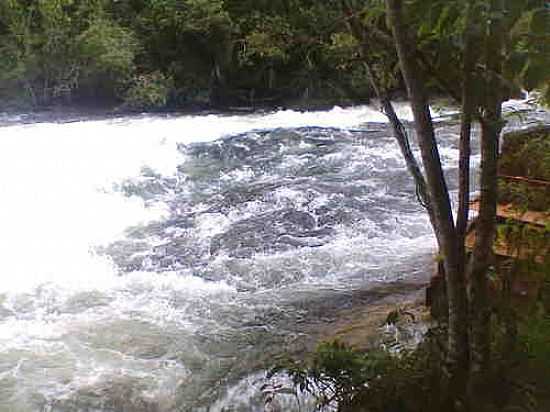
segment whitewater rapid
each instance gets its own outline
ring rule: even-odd
[[[336,108],[328,112],[307,112],[281,111],[266,115],[226,116],[215,115],[174,117],[148,116],[100,121],[80,121],[72,123],[41,123],[2,127],[0,142],[0,173],[3,177],[0,189],[0,224],[2,228],[0,243],[4,270],[10,274],[10,282],[0,283],[0,291],[5,293],[24,292],[51,282],[61,287],[78,289],[111,287],[116,271],[107,259],[96,256],[92,247],[110,242],[131,226],[162,218],[164,214],[162,203],[148,204],[138,197],[127,198],[113,191],[114,184],[139,175],[145,167],[167,177],[173,175],[182,156],[177,150],[177,144],[210,141],[255,130],[265,130],[314,126],[319,127],[352,128],[367,122],[385,122],[385,115],[369,107],[358,107],[349,109]],[[407,105],[400,108],[403,117],[411,117]]]
[[[280,111],[266,114],[177,116],[147,115],[67,122],[25,123],[25,117],[0,116],[0,212],[0,250],[2,274],[0,285],[0,411],[150,411],[195,410],[218,397],[217,387],[230,384],[228,376],[243,350],[254,354],[280,346],[286,331],[295,331],[310,305],[375,281],[388,281],[424,271],[435,245],[423,210],[415,204],[414,193],[398,150],[385,125],[385,116],[374,108],[365,106],[319,112]],[[443,136],[442,155],[449,174],[456,168],[457,151],[454,128]],[[402,103],[397,109],[404,121],[412,118],[408,106]]]

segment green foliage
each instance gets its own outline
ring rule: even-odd
[[[82,91],[101,81],[111,83],[110,88],[113,89],[128,78],[134,69],[134,56],[137,49],[137,44],[132,33],[106,18],[100,1],[66,0],[8,0],[1,5],[0,26],[4,28],[0,33],[0,52],[6,57],[0,64],[0,90],[7,95],[14,95],[27,99],[34,105],[46,105],[56,101],[72,99],[76,91]],[[21,96],[19,90],[24,90],[25,94]]]
[[[148,18],[154,20],[160,29],[172,29],[179,33],[190,32],[205,34],[207,35],[213,31],[221,28],[226,29],[231,23],[229,16],[223,7],[223,1],[219,0],[150,0],[149,5],[144,15]]]
[[[352,41],[342,17],[341,3],[333,0],[318,2],[307,0],[255,1],[229,0],[151,0],[110,2],[105,0],[6,0],[0,4],[0,50],[4,58],[0,63],[0,91],[4,98],[24,97],[38,106],[71,99],[117,98],[135,94],[135,80],[133,91],[125,93],[134,74],[161,72],[173,79],[172,102],[176,104],[272,104],[279,101],[323,98],[340,99],[350,97],[354,99],[367,93],[364,69],[351,58],[346,59],[342,41]]]
[[[85,77],[92,78],[98,76],[105,76],[119,82],[127,79],[135,70],[134,60],[138,49],[138,43],[133,33],[110,20],[102,19],[98,19],[91,22],[89,26],[76,40],[79,47],[79,58],[84,62],[83,72]]]
[[[367,59],[379,85],[389,92],[402,87],[394,48],[388,41],[389,31],[386,25],[384,1],[328,0],[144,0],[134,1],[80,0],[2,0],[0,5],[0,91],[4,102],[13,98],[25,99],[38,106],[75,99],[123,98],[129,80],[137,73],[162,72],[173,79],[173,102],[177,104],[252,105],[320,99],[333,101],[358,100],[372,95],[369,76],[364,63]],[[476,2],[476,27],[481,34],[490,18],[503,18],[508,32],[503,83],[508,88],[536,89],[550,102],[548,20],[549,11],[538,0],[506,0],[507,12],[505,16],[490,16],[484,1]],[[409,26],[419,34],[419,45],[428,72],[439,76],[429,76],[435,88],[441,88],[441,79],[455,88],[459,86],[465,10],[465,0],[414,0],[407,3]],[[350,28],[350,17],[354,15],[367,34],[364,38]],[[482,69],[475,81],[481,82]]]
[[[250,32],[245,35],[240,55],[241,63],[250,65],[263,60],[269,63],[284,62],[288,60],[292,34],[290,26],[286,20],[278,16],[263,18],[259,15],[253,17],[255,21],[254,27]]]
[[[550,62],[550,10],[541,4],[537,7],[529,8],[519,15],[511,30],[511,42],[515,47],[514,52],[518,54],[512,57],[516,59],[514,67],[520,69],[514,73],[512,69],[508,72],[515,74],[518,82],[527,90],[532,90],[539,87],[543,87],[550,82],[550,75],[547,69]],[[519,55],[521,58],[522,65],[517,65]]]
[[[537,227],[524,224],[513,219],[509,219],[505,223],[497,225],[497,233],[496,242],[507,246],[508,251],[522,257],[524,265],[523,272],[532,274],[534,279],[537,269],[540,265],[545,270],[550,268],[550,257],[548,256],[550,251],[550,232],[549,228]],[[516,271],[519,271],[519,263]]]
[[[423,343],[414,350],[401,353],[397,356],[378,350],[362,352],[336,341],[321,344],[308,361],[299,362],[287,360],[274,367],[268,375],[268,380],[278,374],[285,374],[291,378],[294,388],[285,387],[280,393],[284,395],[300,392],[308,394],[316,399],[316,410],[334,410],[340,412],[436,412],[452,409],[451,405],[457,405],[464,400],[449,399],[444,391],[446,375],[445,368],[445,330],[433,327],[427,334]],[[510,348],[500,344],[500,340],[505,339],[505,333],[493,336],[494,361],[486,378],[484,399],[467,399],[472,410],[483,412],[504,411],[537,411],[547,395],[543,391],[550,368],[550,349],[548,345],[550,334],[550,318],[547,311],[543,310],[519,323],[519,344],[510,353]],[[542,387],[538,393],[532,386],[530,379],[539,379]],[[505,320],[497,317],[495,320],[503,330]],[[271,390],[269,401],[278,396],[277,390]]]
[[[429,393],[430,381],[438,382],[439,378],[430,372],[437,372],[436,368],[431,369],[427,366],[436,360],[434,353],[423,349],[412,352],[403,352],[397,357],[383,351],[374,350],[366,353],[356,350],[336,341],[321,344],[313,355],[311,360],[306,364],[288,361],[276,367],[271,371],[270,376],[284,372],[291,378],[295,386],[299,391],[308,393],[316,398],[318,410],[329,406],[342,412],[355,411],[383,412],[433,411],[437,410],[438,401],[429,403],[440,396],[437,392]]]
[[[501,158],[499,164],[502,173],[514,176],[527,176],[534,179],[550,180],[550,129],[542,127],[524,132],[517,132],[508,134],[505,141]]]
[[[542,105],[548,107],[546,108],[550,107],[550,83],[540,86],[536,91],[536,99],[538,103]]]
[[[70,21],[63,7],[70,5],[69,0],[41,1],[35,1],[27,6],[22,1],[10,0],[2,5],[1,22],[6,31],[0,39],[0,48],[7,57],[4,61],[2,69],[2,88],[12,90],[22,86],[33,101],[46,100],[63,94],[75,87],[77,69],[75,65]],[[35,32],[35,24],[39,25],[44,36],[38,36]]]
[[[537,362],[550,374],[550,345],[548,344],[550,341],[550,314],[544,311],[542,311],[529,317],[524,324],[521,325],[520,337],[520,341],[524,346],[526,354],[531,361]]]
[[[351,33],[333,33],[330,38],[330,42],[326,47],[327,57],[333,59],[338,63],[340,68],[347,69],[352,65],[350,60],[359,55],[359,42]]]
[[[524,212],[528,210],[545,212],[546,211],[550,211],[550,189],[547,187],[529,187],[522,183],[501,181],[499,185],[498,195],[500,203],[514,205],[520,212]]]
[[[163,108],[167,105],[170,93],[173,88],[173,79],[159,72],[154,72],[150,74],[139,75],[134,78],[131,85],[126,93],[125,99],[125,103],[129,108],[140,110],[155,109],[159,109]]]
[[[416,30],[419,42],[418,47],[423,55],[422,64],[434,86],[459,95],[461,81],[462,58],[465,45],[465,30],[468,25],[468,31],[479,43],[483,42],[491,21],[499,19],[506,34],[505,38],[503,74],[499,79],[504,91],[509,95],[522,89],[530,90],[539,89],[547,93],[547,86],[550,82],[550,73],[547,69],[550,63],[550,11],[544,1],[534,0],[503,0],[504,13],[496,14],[491,12],[490,2],[479,0],[475,1],[455,0],[412,0],[407,6],[409,24],[412,30]],[[480,55],[473,82],[479,83],[481,95],[483,95],[481,87],[486,76],[491,74],[485,70],[484,56]]]

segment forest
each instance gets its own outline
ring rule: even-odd
[[[0,5],[0,94],[3,106],[43,107],[53,105],[123,106],[131,109],[150,110],[170,108],[243,107],[268,107],[362,102],[374,95],[360,49],[367,47],[390,90],[404,94],[404,85],[396,69],[396,62],[384,39],[384,5],[380,1],[300,0],[248,1],[239,0],[4,0]],[[511,33],[522,46],[508,54],[508,65],[519,77],[530,78],[526,88],[531,89],[539,84],[547,68],[548,46],[535,31],[544,32],[544,16],[532,11],[545,2],[537,1],[514,1],[514,8],[529,10]],[[433,29],[452,34],[457,16],[443,11],[444,2],[427,2],[436,6],[414,11],[425,20],[419,27],[424,31],[420,40],[432,69],[444,73],[455,61],[450,48],[437,44]],[[359,26],[377,27],[376,36],[362,40]],[[526,43],[522,31],[535,29],[534,36]],[[519,85],[513,84],[509,89],[517,94]],[[432,90],[446,93],[435,83]]]
[[[361,41],[350,28],[348,16],[357,16],[361,24],[383,27],[384,10],[380,2],[291,0],[257,1],[231,0],[7,0],[0,5],[0,91],[3,103],[24,104],[36,107],[62,103],[106,105],[123,102],[126,106],[141,109],[186,107],[275,106],[287,103],[304,104],[366,101],[373,93],[360,55]],[[532,78],[548,66],[540,61],[525,68],[524,56],[517,53],[511,57],[510,64],[522,70]],[[448,14],[438,15],[437,8],[426,16],[441,28],[454,18]],[[367,46],[382,56],[385,52],[378,38]],[[439,63],[445,62],[445,50],[431,49]],[[393,90],[404,90],[403,84],[394,79]],[[544,24],[537,14],[532,25]],[[423,43],[431,40],[427,31]],[[538,3],[521,1],[516,4]],[[531,54],[537,50],[522,50]]]
[[[130,108],[151,109],[183,107],[275,106],[287,103],[362,101],[370,95],[363,66],[357,62],[357,40],[349,33],[339,1],[287,0],[264,1],[229,0],[5,0],[0,5],[0,93],[4,104],[24,104],[36,107],[58,104],[104,104],[123,103]]]

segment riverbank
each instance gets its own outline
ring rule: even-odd
[[[288,102],[284,104],[271,105],[214,107],[210,105],[196,105],[155,110],[137,110],[119,105],[75,105],[71,106],[63,105],[44,108],[31,108],[17,107],[0,109],[0,125],[39,123],[45,122],[68,123],[89,120],[102,120],[123,117],[156,116],[165,116],[170,117],[192,115],[233,115],[264,114],[279,111],[290,110],[298,112],[318,112],[330,110],[335,107],[348,108],[356,106],[369,105],[370,98],[358,100],[321,100],[302,103],[296,102]]]
[[[424,288],[428,285],[424,283],[420,285],[389,285],[381,288],[389,295],[382,297],[371,304],[354,308],[340,312],[337,321],[320,328],[321,336],[319,342],[338,341],[359,351],[366,351],[382,347],[409,347],[419,343],[432,320],[429,313],[429,309],[425,306],[425,297]]]
[[[291,331],[285,340],[283,353],[280,347],[275,347],[258,360],[257,367],[260,368],[272,365],[273,359],[281,355],[306,359],[321,343],[329,341],[339,341],[361,351],[372,349],[381,345],[388,336],[386,326],[416,326],[419,330],[426,330],[425,326],[430,322],[429,312],[425,305],[425,290],[431,275],[427,273],[423,276],[417,276],[387,283],[374,283],[357,290],[334,292],[329,296],[321,296],[317,299],[310,299],[307,303],[307,319],[298,320],[292,325],[285,325]],[[409,342],[405,340],[401,341],[406,346]]]
[[[211,382],[211,390],[208,398],[202,403],[197,403],[192,410],[207,411],[264,412],[268,411],[283,412],[308,411],[316,410],[317,401],[306,393],[301,393],[285,373],[266,378],[272,368],[286,365],[289,360],[298,364],[307,364],[311,359],[316,357],[319,348],[327,345],[342,344],[359,353],[379,352],[382,348],[392,351],[412,350],[421,342],[430,323],[429,315],[424,304],[424,289],[429,273],[424,276],[416,276],[396,282],[373,284],[362,290],[348,291],[307,302],[309,313],[286,332],[284,338],[275,345],[268,345],[261,356],[253,363],[244,353],[240,361],[247,366],[247,370],[233,370],[238,374],[228,382]],[[213,404],[207,399],[217,399]]]

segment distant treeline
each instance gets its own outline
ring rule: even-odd
[[[26,106],[40,107],[61,104],[123,105],[130,108],[149,109],[192,107],[269,106],[294,103],[358,101],[370,95],[365,69],[357,57],[357,41],[350,33],[340,2],[328,0],[0,0],[0,106]]]

